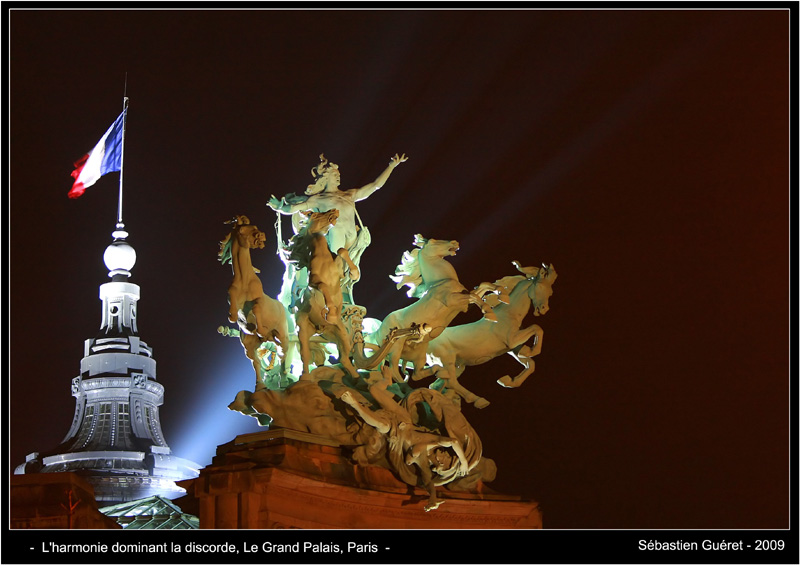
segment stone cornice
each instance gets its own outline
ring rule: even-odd
[[[157,382],[139,375],[135,375],[130,377],[115,376],[103,377],[94,377],[86,379],[80,379],[80,387],[85,392],[110,388],[140,389],[149,392],[158,396],[162,396],[164,392],[164,386]]]

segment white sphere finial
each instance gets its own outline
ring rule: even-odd
[[[104,253],[104,262],[109,271],[109,277],[120,275],[130,276],[130,271],[136,263],[136,251],[124,240],[129,234],[120,227],[125,227],[118,224],[117,229],[112,234],[115,239],[106,249]]]

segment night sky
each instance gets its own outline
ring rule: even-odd
[[[508,355],[467,371],[461,382],[492,402],[486,409],[463,408],[499,471],[493,489],[539,500],[547,528],[783,528],[789,526],[790,324],[789,11],[531,10],[11,11],[10,18],[9,339],[9,472],[31,452],[52,449],[69,431],[75,404],[69,381],[78,374],[84,339],[94,337],[100,325],[99,285],[109,280],[102,258],[116,220],[119,174],[108,174],[76,201],[68,199],[73,161],[92,148],[121,111],[126,78],[130,103],[125,153],[123,218],[138,257],[131,281],[141,286],[139,334],[154,350],[158,379],[167,389],[160,416],[165,437],[175,454],[207,465],[219,444],[260,429],[254,420],[226,409],[238,391],[252,388],[252,369],[237,340],[221,337],[215,329],[226,322],[230,269],[215,258],[228,219],[243,213],[268,234],[266,249],[252,254],[268,295],[277,295],[282,277],[268,196],[304,191],[320,152],[340,165],[343,189],[372,182],[398,151],[409,156],[381,190],[357,207],[374,240],[363,257],[355,297],[377,319],[412,301],[388,279],[416,233],[462,243],[452,262],[466,287],[515,273],[513,259],[529,266],[551,261],[558,273],[548,314],[537,319],[545,337],[534,375],[519,389],[503,389],[495,379],[522,368]],[[474,309],[453,323],[478,319]]]

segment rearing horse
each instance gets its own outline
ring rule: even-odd
[[[459,384],[458,379],[467,366],[479,365],[507,352],[526,368],[513,378],[507,375],[497,380],[503,386],[512,388],[520,386],[535,369],[535,364],[532,358],[541,352],[543,332],[540,326],[535,324],[520,330],[524,319],[532,307],[535,316],[544,315],[549,309],[549,299],[553,292],[552,285],[558,276],[552,264],[547,267],[521,267],[517,261],[512,262],[522,274],[497,280],[495,284],[505,288],[510,292],[510,304],[499,304],[493,308],[498,321],[482,319],[472,323],[447,328],[428,344],[428,363],[441,365],[435,376],[446,380],[446,386],[452,389],[467,402],[473,403],[479,409],[490,404],[487,400],[476,395]],[[533,347],[524,344],[533,337]]]
[[[218,258],[222,264],[231,263],[234,276],[228,289],[229,307],[228,321],[239,325],[241,331],[240,336],[247,357],[252,361],[256,375],[256,389],[263,388],[261,360],[256,356],[256,351],[264,341],[271,341],[277,346],[279,358],[283,369],[286,351],[289,346],[288,316],[285,307],[277,300],[265,295],[262,284],[252,263],[250,249],[263,249],[265,242],[265,234],[249,221],[248,217],[239,215],[229,222],[234,224],[232,230],[220,243]]]
[[[308,268],[308,285],[299,302],[295,316],[297,326],[304,377],[308,377],[311,358],[310,340],[312,336],[319,334],[325,339],[337,345],[340,363],[354,378],[358,378],[358,374],[350,359],[352,345],[342,319],[343,300],[341,283],[344,278],[345,264],[349,267],[349,275],[354,280],[359,277],[358,267],[352,262],[346,249],[341,247],[335,256],[330,250],[325,235],[338,219],[338,210],[333,209],[323,213],[303,212],[307,217],[307,223],[290,241],[287,249],[289,261],[296,263],[298,270],[304,267]]]
[[[408,296],[420,298],[414,303],[390,314],[384,319],[378,331],[373,337],[375,343],[382,343],[393,328],[409,328],[415,324],[424,329],[420,336],[400,338],[391,348],[387,358],[390,363],[393,380],[402,383],[401,364],[403,371],[409,362],[416,372],[422,371],[426,361],[426,350],[429,341],[441,334],[459,312],[465,312],[470,304],[476,304],[482,309],[487,317],[491,317],[491,309],[478,294],[468,291],[459,281],[455,269],[444,257],[456,255],[459,245],[457,241],[430,239],[417,234],[414,243],[418,248],[404,253],[402,261],[391,278],[396,282],[398,289],[405,285],[409,287]]]

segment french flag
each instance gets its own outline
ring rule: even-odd
[[[75,169],[70,175],[76,180],[68,194],[69,198],[77,198],[83,194],[86,188],[92,185],[102,176],[108,173],[121,170],[122,158],[122,152],[123,128],[125,112],[123,111],[93,149],[74,163]]]

